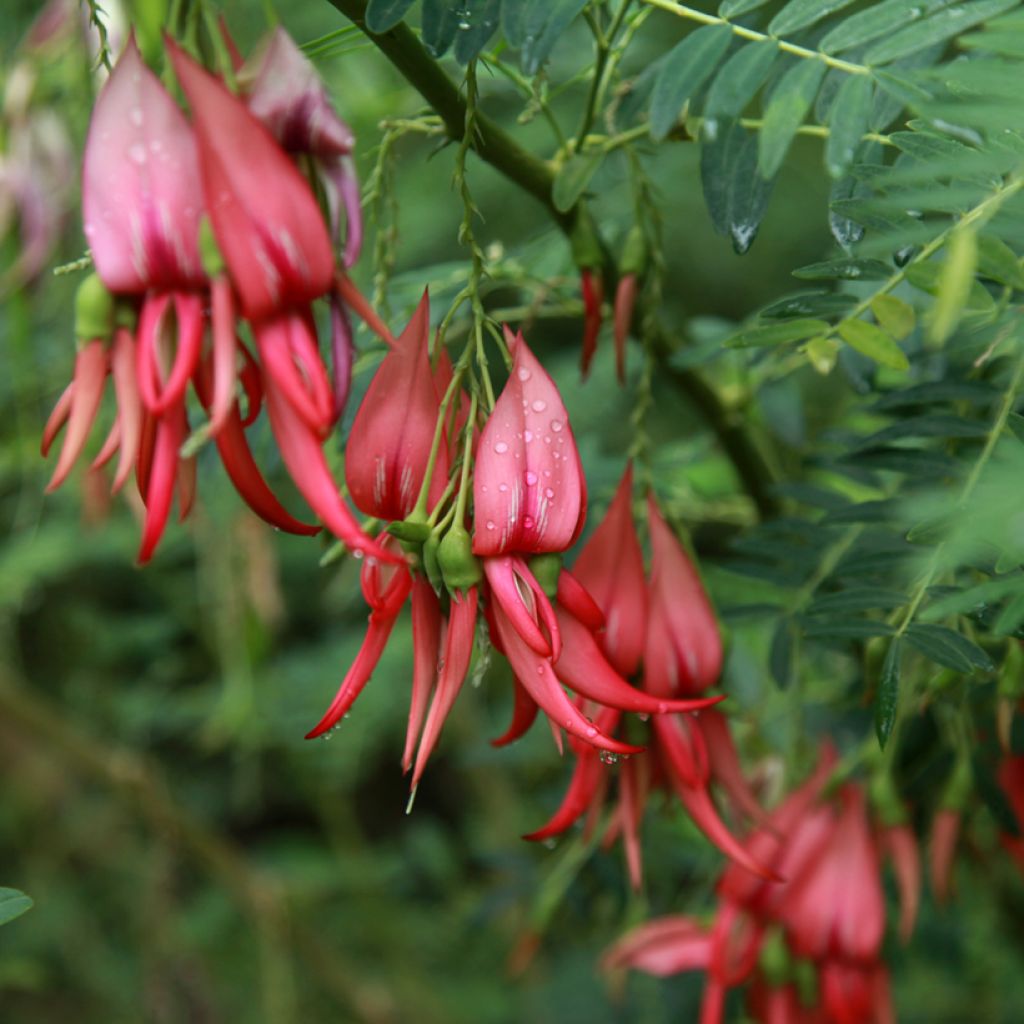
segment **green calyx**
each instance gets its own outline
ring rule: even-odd
[[[871,780],[869,791],[871,803],[877,816],[883,825],[887,827],[904,824],[907,820],[906,810],[897,792],[891,775],[888,770],[883,769],[875,773]]]
[[[92,273],[79,285],[75,299],[75,335],[78,343],[83,345],[97,339],[110,340],[114,332],[116,303],[114,297],[105,287],[97,274]]]
[[[444,584],[450,592],[466,590],[479,583],[483,575],[479,559],[473,554],[471,537],[463,525],[455,525],[445,534],[438,547],[437,558]]]
[[[437,533],[431,532],[423,544],[421,555],[422,567],[431,585],[436,591],[440,592],[444,584],[438,556],[441,540]]]
[[[550,599],[554,599],[557,593],[559,576],[562,568],[562,559],[559,553],[548,553],[531,557],[528,561],[528,566],[544,592]]]
[[[792,975],[797,991],[799,1002],[805,1008],[810,1009],[818,1006],[819,998],[817,969],[811,961],[803,959],[794,959],[792,963]]]
[[[635,226],[627,234],[620,263],[620,272],[623,276],[631,274],[638,276],[642,274],[645,268],[647,257],[647,244],[643,233],[639,227]]]
[[[570,234],[570,242],[574,263],[581,268],[599,268],[604,260],[598,234],[589,212],[581,206]]]
[[[388,532],[402,541],[415,545],[420,545],[425,543],[431,535],[431,529],[425,518],[420,518],[414,514],[402,521],[391,522],[387,527]]]
[[[213,278],[221,276],[225,271],[225,263],[208,217],[204,214],[200,220],[198,241],[201,264],[208,277]]]

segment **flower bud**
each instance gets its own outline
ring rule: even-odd
[[[481,582],[483,574],[479,561],[472,553],[472,543],[468,531],[460,524],[455,524],[441,540],[437,552],[437,560],[444,583],[449,591],[465,591]]]
[[[113,296],[104,285],[97,274],[92,273],[79,285],[75,298],[75,335],[79,345],[84,345],[95,339],[111,339],[115,324],[115,301]]]

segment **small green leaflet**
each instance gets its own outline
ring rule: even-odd
[[[847,319],[838,324],[838,334],[848,345],[882,365],[899,370],[905,370],[910,366],[907,358],[894,339],[877,326],[859,319]]]
[[[366,28],[372,33],[380,34],[389,30],[399,23],[413,4],[414,0],[370,0],[366,6],[365,19]]]
[[[890,643],[884,660],[875,701],[874,713],[875,727],[880,746],[884,749],[895,725],[898,705],[898,695],[900,671],[900,656],[901,640],[897,638]]]
[[[705,82],[726,52],[732,39],[732,32],[727,25],[709,25],[696,30],[684,38],[668,55],[655,81],[650,108],[650,127],[652,139],[663,140],[675,125],[683,106]]]
[[[884,262],[878,260],[850,257],[806,265],[792,272],[793,276],[805,280],[884,280],[892,275],[892,268]]]
[[[826,53],[835,54],[889,35],[913,22],[917,22],[934,12],[949,5],[952,0],[888,0],[858,12],[831,29],[820,41],[819,48]]]
[[[781,618],[776,626],[772,638],[769,659],[769,667],[772,677],[780,688],[786,689],[792,681],[795,664],[795,648],[797,629],[795,622],[789,618]]]
[[[531,0],[524,22],[524,32],[520,57],[521,68],[526,75],[536,75],[556,43],[586,4],[587,0]]]
[[[826,70],[824,63],[816,61],[800,61],[787,71],[773,92],[765,113],[759,139],[759,173],[766,179],[772,179],[779,169],[794,137],[814,101]]]
[[[925,20],[901,29],[870,48],[864,56],[863,63],[870,65],[885,64],[961,34],[966,29],[981,23],[1018,5],[1019,0],[975,0],[975,2],[961,4],[939,11]]]
[[[862,75],[851,75],[846,78],[830,109],[828,119],[829,135],[825,150],[825,161],[828,172],[834,178],[840,178],[849,170],[861,140],[868,129],[874,97],[874,87],[870,77]]]
[[[461,13],[457,10],[458,21],[454,49],[456,60],[464,65],[475,59],[494,33],[498,25],[503,0],[450,0],[460,7]]]
[[[988,235],[981,235],[978,239],[978,271],[982,276],[1017,289],[1024,289],[1024,270],[1012,249],[999,238]]]
[[[887,294],[878,294],[871,301],[870,308],[881,328],[898,341],[905,339],[914,329],[916,321],[916,315],[914,309],[908,303],[897,297]]]
[[[718,9],[718,14],[724,18],[730,18],[737,17],[766,5],[770,0],[723,0]]]
[[[770,36],[783,37],[816,23],[837,11],[851,4],[854,0],[790,0],[769,23],[767,31]]]
[[[453,3],[448,0],[423,0],[421,26],[423,43],[430,55],[436,59],[444,55],[455,38],[458,22]]]
[[[579,200],[604,158],[604,150],[599,149],[586,153],[576,153],[560,169],[554,180],[552,191],[552,199],[556,209],[564,213],[569,211]]]
[[[978,258],[977,236],[971,228],[960,227],[952,232],[946,244],[946,254],[939,277],[935,303],[931,311],[929,326],[929,337],[937,344],[941,344],[952,334],[960,320],[975,282],[974,276]]]
[[[733,54],[724,64],[713,81],[703,111],[706,122],[718,119],[737,117],[764,83],[779,53],[777,46],[773,41],[765,40],[747,44]]]
[[[30,897],[18,890],[10,888],[0,887],[0,925],[6,924],[23,914],[33,906],[34,902]]]
[[[828,332],[830,325],[825,321],[814,319],[796,319],[775,324],[759,325],[739,332],[726,339],[724,345],[729,348],[739,348],[771,346],[805,339]]]
[[[723,123],[714,122],[714,134],[710,131],[711,123],[706,123],[701,154],[701,177],[704,197],[716,231],[730,236],[735,252],[744,254],[752,245],[767,208],[773,182],[767,182],[756,173],[757,139],[735,121]]]
[[[914,623],[907,628],[905,635],[907,640],[928,658],[944,666],[962,673],[970,673],[976,668],[991,672],[993,666],[991,661],[983,650],[967,638],[953,630],[937,624]]]

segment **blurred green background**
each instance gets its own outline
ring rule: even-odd
[[[404,617],[372,682],[331,742],[304,741],[359,647],[366,619],[355,562],[318,569],[319,542],[275,534],[243,510],[211,451],[200,456],[200,501],[188,523],[171,525],[155,561],[143,572],[133,567],[138,527],[128,502],[109,499],[80,469],[57,495],[42,496],[51,469],[37,454],[42,423],[69,377],[73,357],[71,299],[77,276],[43,273],[0,306],[0,884],[29,892],[36,907],[0,931],[0,1022],[224,1021],[499,1022],[694,1020],[701,979],[604,978],[597,969],[599,953],[628,925],[654,913],[707,908],[720,859],[673,810],[656,808],[645,828],[647,883],[642,896],[628,891],[620,854],[567,838],[552,849],[520,841],[555,808],[568,774],[541,725],[509,750],[490,747],[510,711],[508,671],[497,662],[460,698],[409,815],[399,762],[409,691],[411,638]],[[804,139],[794,148],[754,250],[741,258],[712,229],[701,198],[694,145],[666,145],[647,161],[664,215],[669,264],[663,320],[698,341],[790,289],[789,269],[829,254],[820,143]],[[1020,880],[969,865],[959,874],[960,899],[942,914],[927,902],[914,946],[891,951],[901,1021],[1014,1023],[1024,1018]],[[410,136],[393,151],[398,264],[386,295],[392,324],[400,325],[424,285],[431,284],[436,321],[467,271],[456,233],[463,210],[450,185],[454,148]],[[718,533],[751,520],[730,469],[683,398],[659,379],[653,423],[659,493],[693,526],[708,526],[709,578],[718,603],[742,599],[744,583],[714,570]],[[590,481],[595,522],[619,477],[630,438],[631,395],[615,386],[607,338],[586,388],[577,379],[578,318],[540,320],[529,337],[564,389]],[[473,160],[469,180],[482,215],[477,236],[534,276],[560,280],[569,302],[576,295],[568,249],[534,202]],[[362,178],[372,173],[383,120],[414,115],[424,104],[372,48],[350,44],[318,65],[356,134]],[[765,637],[735,632],[725,688],[735,695],[740,723],[758,718],[758,765],[768,771],[792,736],[765,669]],[[822,415],[853,400],[846,379],[810,380],[801,373],[762,393],[745,414],[755,430],[782,436],[798,452]],[[58,111],[79,154],[90,105],[81,67],[71,58],[40,70],[39,97]],[[552,151],[541,119],[516,125],[524,104],[504,79],[480,73],[484,107],[540,155]],[[620,239],[631,219],[623,164],[611,159],[594,183],[596,216]],[[299,43],[319,37],[343,24],[329,4],[305,0],[278,10]],[[8,1],[0,28],[0,59],[9,77],[36,3]],[[588,39],[577,24],[556,48],[550,79],[566,80],[590,59]],[[267,26],[261,2],[223,4],[244,50]],[[639,35],[626,63],[637,72],[671,45],[661,21]],[[265,467],[295,508],[265,428],[253,441]],[[85,249],[74,211],[52,264],[76,259]],[[581,82],[564,92],[557,107],[571,129],[586,87]],[[725,391],[741,370],[725,355],[708,371]],[[356,276],[372,289],[369,253]],[[7,231],[5,260],[17,251],[16,231]],[[352,408],[368,377],[366,358]]]

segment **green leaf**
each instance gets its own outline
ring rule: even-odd
[[[526,16],[520,59],[521,68],[526,75],[533,75],[537,73],[564,32],[586,5],[587,0],[532,0]]]
[[[778,37],[784,37],[821,20],[850,4],[855,0],[790,0],[769,23],[767,30],[768,34]]]
[[[0,925],[4,925],[18,917],[27,911],[33,906],[34,902],[30,897],[16,889],[0,887]]]
[[[399,23],[413,4],[414,0],[370,0],[366,6],[365,19],[366,28],[372,33],[380,34],[389,30]]]
[[[771,0],[723,0],[718,9],[718,14],[722,17],[727,19],[737,17],[766,5]]]
[[[819,47],[823,51],[832,55],[888,35],[948,5],[951,0],[887,0],[880,4],[873,5],[851,16],[834,27],[820,40]]]
[[[934,343],[941,344],[952,334],[959,322],[970,294],[978,259],[977,235],[969,227],[960,227],[953,231],[946,242],[946,253],[939,278],[936,299],[931,311],[929,326],[929,336]]]
[[[990,385],[980,382],[950,380],[913,386],[889,392],[883,395],[874,402],[871,408],[875,410],[885,410],[903,408],[908,406],[961,401],[979,404],[989,404],[997,398],[1000,392]]]
[[[663,140],[676,124],[683,106],[705,82],[714,70],[730,45],[732,33],[728,25],[709,25],[696,30],[684,38],[668,55],[655,82],[650,106],[650,129],[652,138],[658,141]]]
[[[881,328],[897,341],[904,340],[913,330],[916,323],[916,315],[912,306],[897,297],[887,294],[880,294],[873,298],[870,305],[871,310]]]
[[[824,63],[819,61],[799,61],[786,72],[773,92],[763,119],[759,140],[759,171],[764,178],[771,179],[781,166],[792,140],[814,101],[826,70]]]
[[[941,262],[931,260],[924,262],[915,262],[906,268],[905,277],[913,286],[934,296],[938,296],[943,266]],[[972,281],[966,303],[967,310],[987,313],[994,309],[996,302],[980,282]]]
[[[984,277],[1016,289],[1024,289],[1024,271],[1014,251],[1000,239],[991,235],[982,235],[977,238],[978,248],[978,272]]]
[[[937,43],[942,42],[1017,5],[1020,0],[974,0],[974,2],[959,4],[939,11],[925,20],[895,32],[868,50],[862,61],[869,65],[885,64]]]
[[[436,59],[442,57],[454,40],[457,30],[458,18],[456,14],[457,3],[452,0],[423,0],[421,20],[421,28],[423,43],[430,55]]]
[[[869,639],[879,636],[892,635],[896,632],[895,628],[882,620],[866,619],[852,619],[846,616],[830,618],[819,616],[804,626],[804,634],[810,638],[820,639],[833,638],[839,640],[856,640]]]
[[[907,640],[929,659],[961,673],[970,673],[976,668],[991,672],[993,665],[987,654],[979,647],[967,638],[953,630],[937,624],[913,623],[907,629],[905,633]]]
[[[705,130],[713,139],[715,132],[714,126],[709,129],[708,120],[713,124],[716,120],[738,117],[766,80],[779,52],[775,43],[769,40],[747,43],[732,55],[721,68],[711,85],[704,108]]]
[[[850,75],[844,81],[829,111],[828,124],[830,133],[825,148],[825,161],[829,174],[834,178],[840,178],[849,170],[861,140],[868,130],[874,98],[874,85],[869,77],[862,75]]]
[[[464,65],[475,59],[494,33],[498,25],[503,0],[453,0],[456,5],[457,30],[454,51],[457,61]]]
[[[838,326],[838,334],[848,345],[882,365],[899,370],[906,370],[909,366],[909,362],[905,354],[899,347],[895,340],[877,326],[860,319],[843,320]]]
[[[903,606],[907,603],[907,597],[902,591],[880,587],[852,587],[816,598],[805,611],[805,615],[834,614],[840,612],[859,612],[879,610],[888,610]]]
[[[560,212],[567,212],[574,207],[587,187],[591,179],[603,161],[605,153],[599,149],[594,151],[574,154],[559,170],[554,180],[552,191],[552,199],[555,206]]]
[[[767,208],[772,186],[756,173],[757,138],[734,121],[723,123],[714,121],[705,123],[705,136],[701,153],[701,178],[704,197],[716,231],[729,236],[737,253],[745,253],[752,245]]]
[[[878,260],[859,258],[841,258],[839,259],[807,265],[792,272],[794,277],[807,280],[831,279],[838,280],[885,280],[893,274],[892,267]]]
[[[740,348],[770,346],[806,339],[829,330],[830,325],[825,321],[814,319],[799,319],[784,322],[757,326],[738,332],[725,340],[724,345],[730,348]]]
[[[895,725],[898,705],[898,696],[900,672],[900,657],[901,641],[897,638],[892,641],[886,653],[875,699],[874,716],[875,728],[880,746],[884,749]]]
[[[856,297],[845,293],[827,292],[804,292],[783,297],[760,310],[758,315],[762,318],[775,319],[789,319],[795,317],[808,317],[821,318],[845,315],[856,302]]]
[[[502,34],[510,46],[514,49],[520,49],[524,40],[526,29],[526,20],[530,5],[530,0],[502,0],[500,15]]]
[[[789,618],[781,618],[777,624],[772,636],[769,658],[769,669],[772,677],[780,688],[786,689],[792,681],[795,664],[796,626],[795,622]]]

